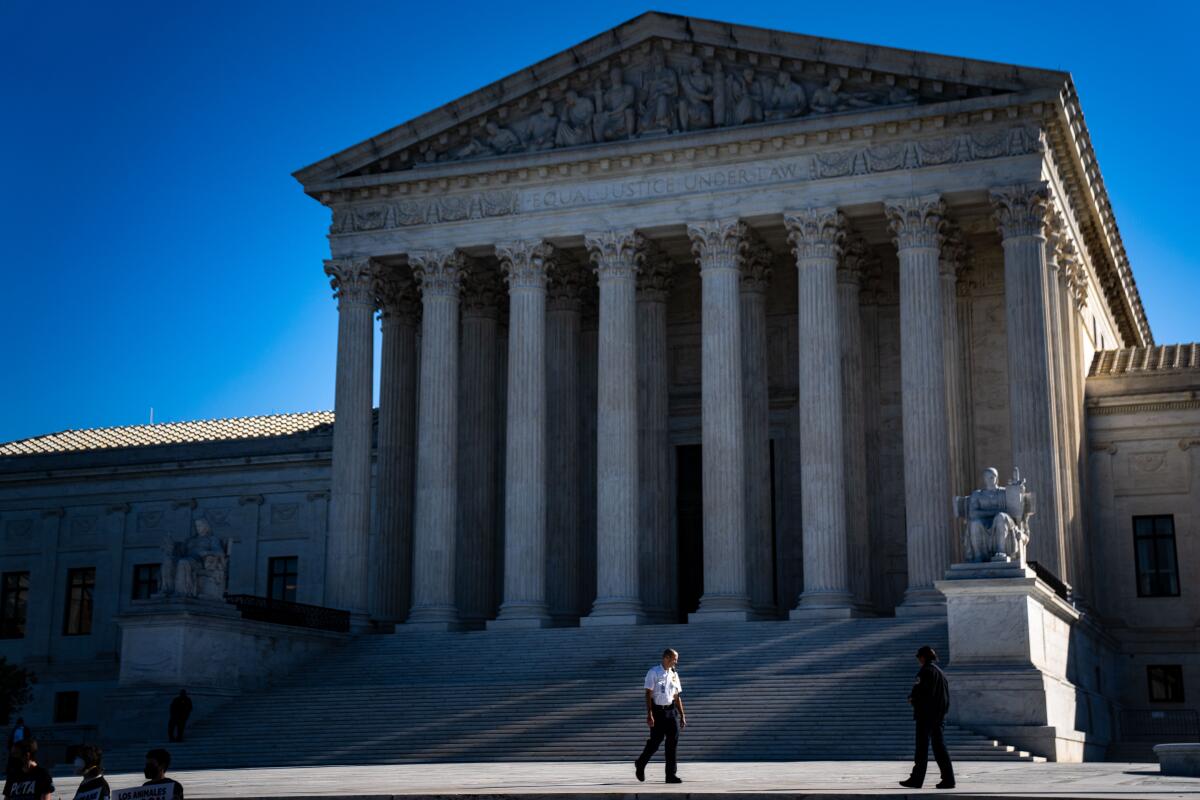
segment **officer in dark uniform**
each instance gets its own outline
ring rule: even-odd
[[[899,784],[907,788],[921,788],[927,769],[929,747],[931,743],[936,761],[941,773],[941,780],[935,788],[947,789],[956,787],[952,764],[943,739],[944,720],[950,706],[948,679],[936,663],[937,653],[927,645],[918,650],[916,656],[921,665],[908,698],[912,706],[916,732],[914,766],[910,777]]]

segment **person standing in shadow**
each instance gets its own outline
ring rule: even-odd
[[[181,689],[179,693],[170,703],[168,730],[168,738],[170,742],[182,742],[187,721],[192,711],[192,702],[185,689]]]
[[[924,645],[917,652],[916,657],[921,665],[908,698],[912,706],[916,732],[914,766],[909,779],[900,782],[901,786],[908,788],[921,788],[925,777],[930,743],[941,774],[941,780],[935,788],[948,789],[956,787],[952,764],[944,740],[944,720],[950,706],[950,697],[948,681],[944,673],[936,664],[937,655],[932,647]]]

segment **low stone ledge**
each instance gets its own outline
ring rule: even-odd
[[[1175,743],[1155,745],[1153,749],[1159,761],[1162,774],[1172,776],[1200,777],[1200,742],[1196,743]]]

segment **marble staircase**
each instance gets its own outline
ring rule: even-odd
[[[177,768],[468,761],[632,761],[644,743],[641,679],[667,645],[678,649],[689,725],[681,740],[681,757],[691,760],[911,759],[912,721],[905,698],[917,665],[912,655],[921,643],[946,651],[945,619],[890,618],[831,621],[730,623],[374,635],[363,636],[292,673],[265,691],[242,697],[189,728],[187,742],[170,745]],[[954,757],[961,760],[1035,760],[1029,754],[950,725],[946,735]],[[139,768],[145,750],[163,741],[138,737],[108,749],[105,762],[110,770]]]

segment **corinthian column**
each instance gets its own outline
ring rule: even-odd
[[[850,616],[854,599],[849,587],[847,552],[840,325],[838,318],[837,270],[844,236],[845,220],[836,208],[808,208],[784,214],[798,269],[799,305],[799,388],[804,588],[792,617],[827,616]]]
[[[897,607],[897,614],[944,613],[944,598],[933,585],[949,567],[951,531],[947,505],[950,501],[947,456],[946,398],[939,257],[944,205],[937,195],[888,200],[884,205],[898,248],[900,275],[902,410],[908,585],[903,603]]]
[[[504,590],[498,618],[488,623],[488,627],[547,627],[550,623],[545,580],[547,505],[546,480],[546,313],[547,275],[554,252],[553,246],[543,241],[515,241],[495,246],[509,287],[510,303],[506,461]]]
[[[1038,514],[1031,519],[1029,557],[1061,577],[1064,573],[1058,467],[1055,439],[1053,384],[1049,319],[1047,304],[1046,220],[1049,190],[1044,182],[992,189],[991,198],[1002,237],[1004,253],[1008,367],[1013,463],[1037,498]]]
[[[752,616],[746,583],[745,492],[743,471],[745,466],[742,357],[739,289],[740,281],[740,258],[745,248],[748,226],[736,218],[689,224],[687,230],[701,272],[702,316],[702,416],[703,548],[704,590],[698,611],[689,617],[693,621],[747,620]]]
[[[1073,527],[1078,513],[1073,502],[1074,488],[1077,484],[1070,455],[1071,401],[1068,389],[1068,348],[1064,299],[1064,280],[1073,251],[1062,215],[1056,208],[1048,219],[1046,242],[1048,324],[1055,414],[1054,429],[1056,435],[1055,448],[1058,466],[1059,505],[1062,530],[1062,554],[1063,570],[1060,577],[1073,584],[1078,562],[1087,555],[1078,551]]]
[[[751,237],[743,260],[740,288],[740,307],[743,361],[743,412],[746,462],[744,472],[747,550],[747,581],[752,607],[756,615],[766,618],[776,617],[776,599],[774,595],[770,448],[766,302],[773,256],[769,248],[757,237]]]
[[[381,313],[382,341],[377,449],[377,489],[376,498],[377,530],[370,561],[372,572],[369,603],[372,618],[392,622],[400,622],[407,616],[411,593],[411,573],[417,371],[416,332],[420,307],[416,286],[409,272],[391,269],[381,273],[377,286],[377,302]]]
[[[860,303],[864,270],[870,257],[864,240],[856,238],[847,246],[837,273],[838,310],[841,357],[845,498],[847,533],[847,558],[850,583],[856,607],[865,609],[871,605],[870,532],[869,494],[878,489],[867,481],[863,338],[863,325]]]
[[[458,544],[456,554],[456,594],[461,621],[476,628],[493,615],[495,591],[498,449],[492,445],[499,437],[498,389],[499,307],[505,293],[498,271],[475,263],[464,285],[461,328],[462,390],[459,394],[460,421],[458,442],[459,454],[459,493]]]
[[[457,413],[459,345],[459,294],[467,263],[464,255],[457,250],[430,250],[409,255],[422,296],[422,327],[417,449],[416,499],[414,517],[414,551],[413,604],[406,626],[450,630],[458,625],[455,589],[455,560],[458,504],[457,479]]]
[[[573,624],[579,618],[580,558],[580,481],[579,367],[581,335],[582,292],[585,284],[583,272],[575,262],[559,258],[549,274],[549,297],[547,317],[548,431],[548,457],[547,597],[551,615],[556,624]]]
[[[597,431],[597,595],[591,614],[583,620],[584,624],[637,624],[645,621],[639,591],[639,528],[636,354],[636,280],[640,236],[631,230],[587,234],[584,239],[597,271],[599,289],[598,394]]]
[[[676,622],[677,597],[677,557],[671,522],[671,502],[672,450],[669,439],[669,388],[667,332],[667,304],[673,281],[672,264],[663,253],[655,249],[647,249],[638,274],[636,324],[638,407],[638,461],[641,597],[649,618],[660,623]]]
[[[375,270],[368,258],[325,261],[325,273],[330,276],[338,306],[338,335],[330,508],[326,568],[326,605],[351,611],[357,625],[365,624],[368,612],[368,558],[370,533],[373,328]]]
[[[965,469],[967,448],[965,432],[965,420],[961,412],[965,386],[965,374],[962,367],[958,326],[958,307],[957,276],[966,255],[960,232],[955,228],[948,228],[941,247],[939,257],[940,298],[943,338],[943,366],[946,396],[947,457],[949,489],[952,496],[966,496],[973,488]],[[961,555],[960,536],[953,535],[958,527],[955,515],[947,508],[951,534],[950,551],[956,561]]]

